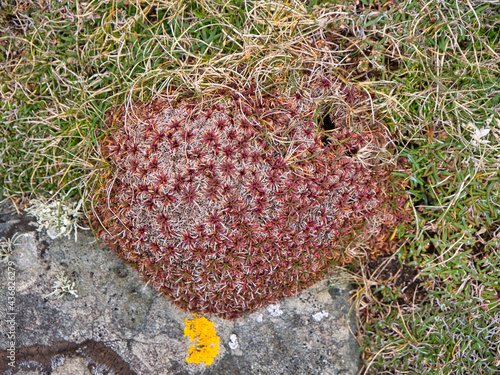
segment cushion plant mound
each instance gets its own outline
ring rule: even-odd
[[[100,237],[113,246],[118,254],[136,267],[148,283],[168,296],[180,307],[197,313],[214,313],[222,317],[231,318],[298,292],[323,277],[330,266],[352,261],[356,248],[353,243],[361,243],[374,254],[389,250],[390,228],[404,219],[399,207],[405,203],[402,197],[393,193],[389,165],[378,160],[389,141],[380,127],[363,124],[360,118],[350,115],[349,105],[368,96],[352,89],[340,91],[344,98],[332,118],[335,128],[326,135],[314,121],[318,106],[298,92],[294,97],[258,95],[252,89],[244,91],[226,90],[211,104],[186,98],[173,103],[166,101],[119,110],[101,149],[107,162],[102,174],[100,186],[93,203],[93,221]]]

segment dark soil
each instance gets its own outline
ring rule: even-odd
[[[425,290],[422,286],[425,282],[424,277],[418,277],[419,274],[418,269],[401,263],[396,259],[382,258],[369,262],[367,266],[367,277],[388,287],[395,291],[400,287],[400,292],[398,298],[398,303],[409,305],[416,304],[422,301],[427,294]],[[382,296],[379,292],[375,296],[381,300]]]

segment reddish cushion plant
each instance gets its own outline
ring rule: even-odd
[[[388,164],[380,163],[367,150],[384,149],[389,140],[380,127],[373,124],[369,127],[347,113],[348,106],[366,95],[356,90],[344,90],[344,104],[337,106],[336,128],[326,135],[314,121],[316,106],[298,92],[294,97],[256,96],[253,89],[239,92],[229,90],[221,92],[216,103],[202,104],[193,99],[182,99],[171,105],[168,101],[135,107],[133,111],[120,109],[101,150],[109,164],[103,170],[100,190],[93,205],[93,221],[100,237],[112,246],[121,257],[135,266],[148,283],[168,296],[180,307],[197,313],[214,313],[228,319],[296,293],[323,277],[331,265],[352,262],[356,243],[361,243],[373,254],[390,251],[388,231],[405,217],[399,208],[405,203],[402,196],[394,195]],[[321,80],[316,89],[326,90]]]

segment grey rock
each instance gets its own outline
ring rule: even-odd
[[[323,280],[298,295],[231,321],[209,316],[220,338],[220,353],[211,365],[187,364],[188,349],[193,343],[184,335],[185,319],[192,319],[194,315],[180,310],[146,284],[135,271],[108,248],[99,245],[90,232],[78,233],[78,242],[65,238],[51,239],[43,233],[35,232],[27,217],[10,213],[0,215],[0,237],[10,238],[16,233],[20,234],[10,259],[15,268],[15,323],[16,370],[12,370],[7,361],[8,340],[0,340],[0,373],[37,374],[170,374],[179,375],[202,374],[206,375],[261,374],[316,374],[321,375],[356,374],[359,366],[358,345],[351,332],[355,329],[354,320],[349,315],[349,286],[344,284],[332,284],[332,277]],[[8,264],[0,263],[0,315],[4,337],[8,329],[5,323],[8,311],[7,288]],[[67,293],[59,297],[53,293],[54,283],[62,272],[73,281],[78,297]]]

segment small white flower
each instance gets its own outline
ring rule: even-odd
[[[486,139],[482,139],[484,138],[489,134],[490,130],[491,129],[483,127],[479,129],[475,127],[474,132],[472,135],[472,139],[471,144],[475,147],[476,147],[480,144],[486,144],[490,142]]]
[[[488,135],[491,129],[482,127],[481,129],[476,129],[473,135],[473,138],[479,140],[484,137]]]

